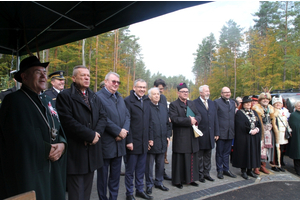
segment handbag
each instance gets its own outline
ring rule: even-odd
[[[284,123],[279,116],[278,117],[283,124],[285,128],[285,139],[289,140],[288,139],[292,136],[291,135],[288,129],[285,125]]]

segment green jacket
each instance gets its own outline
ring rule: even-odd
[[[64,133],[59,121],[57,113],[54,109],[50,109],[52,100],[44,94],[38,95],[23,85],[21,89],[6,96],[2,104],[0,111],[0,199],[5,198],[32,190],[36,192],[37,200],[56,200],[65,199],[66,177],[66,153],[63,154],[61,158],[57,161],[53,162],[48,159],[51,144],[58,143],[65,143],[65,152],[67,148],[67,144]],[[53,123],[58,131],[56,137],[53,142],[47,125],[41,114],[30,98],[36,103],[52,129]],[[31,97],[29,98],[25,93]]]
[[[290,126],[292,130],[292,136],[289,140],[289,142],[287,145],[287,151],[286,153],[290,158],[295,159],[300,159],[300,121],[300,112],[298,111],[294,111],[290,116],[288,121]]]

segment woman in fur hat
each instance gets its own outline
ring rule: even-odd
[[[271,96],[269,92],[264,92],[259,95],[258,100],[258,104],[255,105],[251,108],[256,111],[261,121],[262,127],[261,131],[262,135],[261,140],[261,164],[260,171],[266,174],[269,174],[269,172],[266,168],[266,162],[269,161],[272,168],[272,170],[277,170],[276,165],[272,164],[274,159],[274,148],[277,147],[276,150],[277,148],[278,155],[280,155],[279,144],[279,132],[276,123],[276,118],[278,114],[278,111],[271,105],[269,103],[271,100]],[[280,160],[279,162],[279,168],[280,166]]]
[[[287,128],[288,130],[288,132],[293,132],[292,131],[288,123],[288,118],[290,115],[290,114],[287,109],[283,107],[283,100],[281,96],[274,96],[272,99],[272,104],[278,111],[277,122],[276,120],[279,133],[279,137],[280,151],[281,154],[279,158],[280,159],[280,163],[283,167],[285,165],[283,161],[283,159],[286,149],[286,144],[288,143],[288,139],[285,138],[285,133]],[[285,170],[281,168],[278,168],[279,170],[284,172]]]

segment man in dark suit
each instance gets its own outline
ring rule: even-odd
[[[130,128],[129,133],[126,139],[127,154],[126,157],[127,162],[126,167],[125,177],[126,195],[126,200],[131,200],[135,199],[133,195],[134,190],[133,187],[133,179],[135,174],[135,180],[136,196],[146,199],[152,199],[153,197],[145,193],[144,188],[144,180],[146,160],[147,156],[148,146],[149,145],[153,146],[153,137],[150,133],[149,129],[151,116],[150,107],[150,102],[149,98],[145,95],[147,84],[143,79],[137,79],[134,83],[133,90],[130,91],[130,95],[124,99],[128,110],[130,114]]]
[[[125,104],[124,100],[119,92],[117,91],[121,83],[118,74],[114,72],[109,72],[105,77],[105,86],[101,90],[96,93],[99,97],[107,114],[107,125],[104,133],[102,139],[102,149],[104,161],[104,166],[97,170],[97,186],[99,199],[103,200],[107,200],[107,186],[109,189],[109,200],[117,200],[119,187],[120,175],[122,159],[122,156],[126,155],[126,146],[125,142],[128,132],[130,125],[130,116]]]
[[[198,139],[194,135],[193,129],[192,125],[197,125],[197,123],[201,121],[201,117],[196,108],[193,102],[188,100],[189,91],[185,83],[181,83],[177,86],[178,94],[178,99],[170,104],[169,111],[169,115],[171,119],[173,126],[173,144],[172,148],[173,152],[172,157],[172,184],[181,190],[183,187],[182,183],[189,184],[196,187],[199,185],[195,181],[199,180],[198,175],[198,164],[197,160],[199,147]]]
[[[67,169],[67,178],[68,198],[72,200],[89,200],[91,192],[94,174],[94,170],[101,168],[103,164],[103,160],[101,144],[101,135],[103,135],[107,121],[106,114],[102,106],[102,103],[97,95],[89,89],[90,81],[90,71],[84,66],[81,65],[74,67],[73,72],[71,88],[65,90],[58,94],[56,104],[61,123],[66,134],[68,142]]]
[[[64,89],[65,82],[64,71],[56,71],[52,73],[47,77],[52,80],[51,81],[52,87],[45,91],[45,94],[51,98],[52,98],[53,102],[56,103],[56,99],[58,94]]]
[[[201,120],[198,124],[198,128],[202,131],[203,135],[202,137],[198,137],[200,151],[199,149],[198,155],[199,163],[198,161],[199,169],[199,181],[204,183],[205,179],[211,181],[215,181],[211,177],[209,173],[211,168],[211,152],[215,145],[215,140],[217,141],[219,137],[219,126],[216,107],[213,101],[209,99],[210,94],[209,85],[202,85],[199,88],[200,97],[193,101],[197,109],[201,116]]]
[[[236,179],[236,175],[232,174],[232,173],[229,169],[229,156],[231,151],[232,141],[234,138],[235,130],[234,132],[235,110],[235,103],[231,98],[230,100],[231,92],[228,87],[223,87],[221,91],[221,98],[214,100],[216,106],[219,125],[219,132],[220,136],[216,143],[216,165],[218,174],[216,175],[220,179],[224,179],[223,174]]]

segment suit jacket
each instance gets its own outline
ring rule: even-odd
[[[229,99],[229,103],[227,103],[225,99],[221,98],[214,100],[216,106],[218,118],[219,126],[219,131],[220,135],[219,139],[234,139],[235,131],[234,132],[235,124],[235,103],[233,100]]]
[[[95,132],[98,132],[102,138],[107,121],[106,115],[99,97],[88,88],[87,90],[91,109],[91,111],[76,89],[74,83],[72,83],[71,88],[65,90],[58,94],[56,105],[61,122],[67,137],[69,146],[67,171],[68,174],[84,174],[92,172],[95,170],[100,168],[103,164],[103,160],[101,144],[101,137],[95,145],[85,145],[85,142],[92,143],[95,136]]]
[[[45,94],[51,98],[53,99],[51,100],[55,103],[56,103],[56,99],[58,94],[58,92],[52,87],[50,88],[43,93]]]
[[[198,123],[201,121],[201,117],[197,110],[192,101],[187,100],[187,105],[184,104],[180,99],[177,99],[177,100],[171,103],[169,109],[169,115],[171,119],[173,126],[173,142],[172,149],[173,147],[173,152],[178,153],[194,153],[199,151],[199,147],[198,138],[195,138],[193,130],[191,123],[190,117],[187,117],[186,114],[187,106],[192,110]]]
[[[143,98],[143,107],[141,107],[141,101],[139,101],[135,95],[133,90],[131,90],[129,96],[124,99],[127,108],[130,114],[130,128],[129,133],[126,139],[126,144],[133,143],[133,151],[127,149],[127,153],[130,154],[142,154],[147,153],[149,140],[153,140],[153,136],[150,133],[149,129],[151,117],[150,107],[149,103],[151,103],[148,97],[144,95]]]
[[[198,137],[199,143],[199,148],[202,149],[213,149],[215,145],[215,142],[214,137],[220,135],[219,130],[219,124],[218,120],[216,107],[214,103],[214,102],[209,99],[207,100],[208,106],[208,111],[202,101],[199,97],[193,101],[197,109],[201,116],[201,120],[198,124],[198,128],[202,131],[203,135],[202,137]]]
[[[99,97],[103,105],[104,110],[106,111],[107,117],[107,125],[104,133],[102,139],[102,150],[104,159],[114,158],[122,156],[126,154],[126,138],[122,140],[117,142],[115,139],[119,134],[122,128],[123,128],[129,131],[130,125],[130,116],[126,106],[124,100],[119,92],[115,92],[117,99],[115,98],[113,94],[109,93],[105,88],[103,88],[96,93]]]

